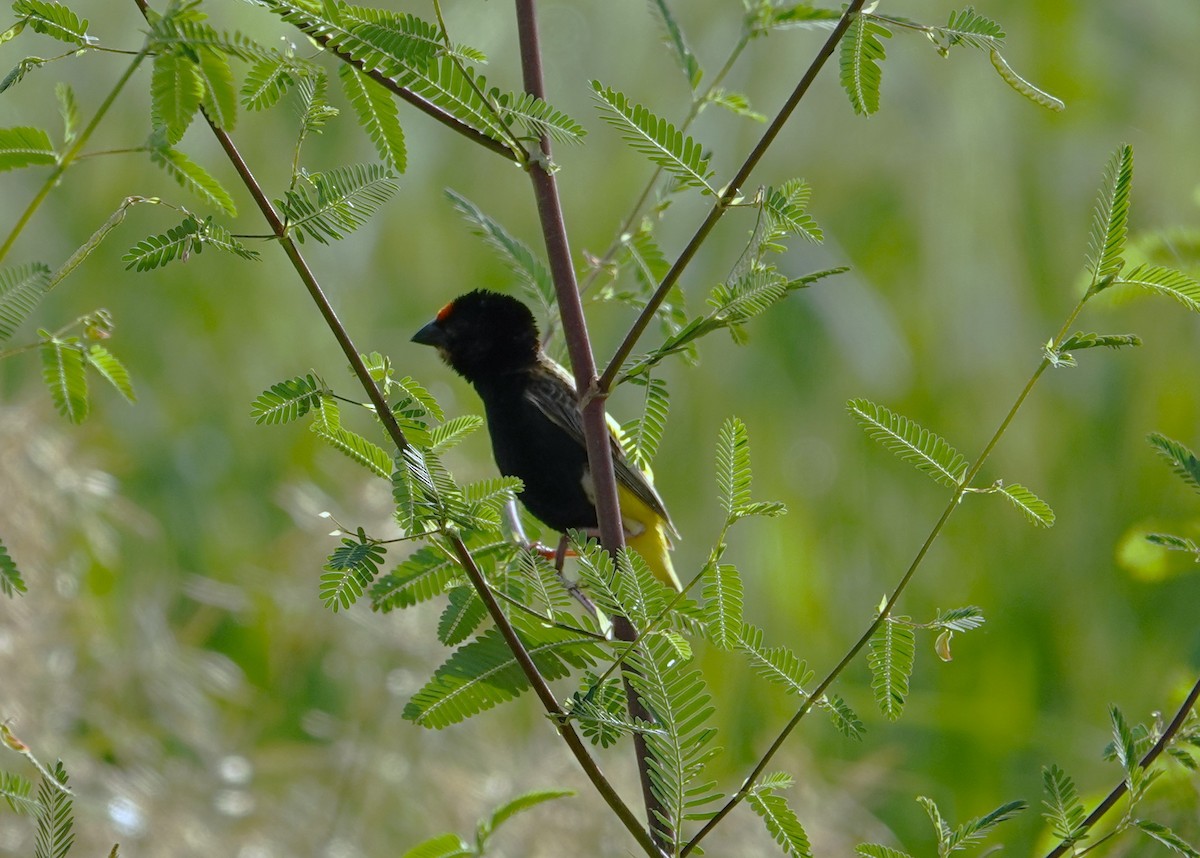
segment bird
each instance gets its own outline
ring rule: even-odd
[[[414,343],[435,347],[443,360],[475,388],[483,404],[495,461],[501,473],[522,480],[521,501],[533,516],[554,531],[565,534],[569,530],[596,533],[598,526],[594,486],[589,468],[578,396],[572,376],[544,352],[535,316],[525,304],[509,295],[479,288],[453,299],[411,338]],[[656,578],[677,591],[683,590],[671,562],[672,537],[679,536],[650,476],[629,461],[614,425],[609,423],[621,516],[627,544],[641,555]]]

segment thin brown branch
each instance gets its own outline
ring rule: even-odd
[[[569,355],[582,404],[582,416],[590,473],[593,481],[601,545],[614,556],[624,548],[624,532],[620,514],[610,437],[605,414],[604,397],[595,395],[597,374],[555,178],[548,166],[552,160],[549,135],[541,135],[540,146],[544,158],[528,166]],[[546,100],[534,0],[515,0],[524,85],[526,92]],[[644,735],[636,734],[634,743],[647,817],[652,834],[651,855],[661,854],[662,848],[674,840],[674,834],[664,822],[666,811],[651,787],[648,750]],[[633,719],[653,720],[625,675],[625,687],[630,715]],[[621,640],[636,641],[636,631],[626,618],[614,618],[614,633]]]
[[[828,38],[783,106],[776,115],[756,145],[726,187],[645,306],[611,359],[597,386],[600,394],[609,393],[622,366],[652,320],[654,315],[712,230],[738,196],[742,187],[783,128],[796,107],[807,92],[849,26],[851,21],[864,4],[865,0],[851,0]]]

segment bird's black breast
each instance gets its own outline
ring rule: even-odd
[[[594,505],[583,490],[583,477],[588,465],[585,448],[543,414],[524,394],[523,380],[518,376],[475,384],[484,404],[496,464],[502,474],[519,478],[525,484],[520,499],[536,518],[552,529],[561,532],[569,529],[596,528],[597,519]]]

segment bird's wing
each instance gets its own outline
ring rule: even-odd
[[[561,365],[544,356],[532,373],[524,395],[543,414],[583,447],[585,443],[582,421],[573,379]],[[645,473],[629,462],[613,427],[610,422],[610,436],[612,444],[614,468],[617,481],[666,523],[672,534],[678,535],[662,500]]]

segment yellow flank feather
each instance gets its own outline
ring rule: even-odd
[[[627,546],[637,551],[645,561],[656,578],[677,591],[682,591],[682,586],[674,570],[670,555],[671,544],[667,531],[668,523],[624,485],[618,485],[618,501],[627,536],[626,541]]]

